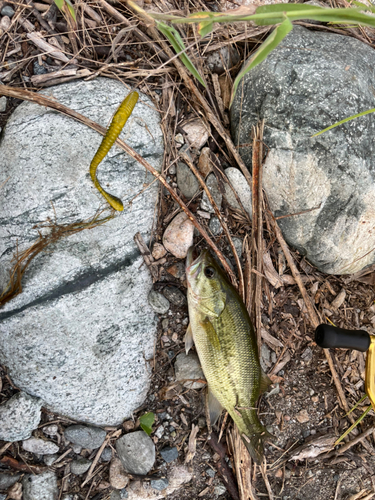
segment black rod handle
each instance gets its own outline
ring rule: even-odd
[[[322,324],[317,327],[315,334],[315,341],[317,345],[323,348],[346,348],[366,352],[370,345],[370,336],[365,330],[347,330],[329,325],[330,324]]]

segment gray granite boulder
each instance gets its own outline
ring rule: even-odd
[[[353,38],[331,33],[322,33],[295,26],[293,30],[265,60],[245,77],[243,91],[238,92],[231,110],[232,132],[236,144],[248,144],[252,126],[260,119],[265,119],[264,142],[270,149],[263,169],[263,183],[273,212],[276,216],[293,215],[279,220],[279,224],[287,241],[302,253],[323,272],[335,274],[353,273],[375,262],[375,115],[371,114],[347,123],[315,138],[310,136],[330,125],[349,116],[375,107],[374,83],[375,79],[375,50]],[[249,168],[251,164],[251,148],[245,146],[238,149]]]
[[[0,309],[0,363],[6,365],[14,382],[29,394],[42,398],[48,408],[71,418],[99,425],[116,425],[129,416],[143,402],[148,390],[150,372],[147,361],[153,354],[156,319],[147,299],[152,283],[133,240],[134,234],[139,231],[147,242],[151,231],[158,190],[156,182],[144,194],[132,199],[153,181],[153,176],[115,145],[98,168],[98,179],[105,188],[124,202],[124,210],[101,226],[72,235],[59,241],[33,260],[23,278],[23,292]],[[92,183],[89,173],[90,162],[101,141],[99,134],[70,118],[32,103],[22,103],[14,112],[7,123],[0,145],[0,186],[5,180],[0,199],[0,290],[8,282],[12,256],[27,249],[39,236],[34,226],[49,219],[64,224],[87,220],[93,217],[99,208],[107,205]],[[119,81],[101,78],[90,82],[80,81],[49,88],[43,92],[105,126],[128,91]],[[160,171],[163,155],[163,138],[159,123],[159,116],[152,103],[146,96],[141,95],[133,113],[120,136]]]

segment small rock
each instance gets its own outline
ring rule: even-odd
[[[163,435],[165,430],[163,425],[160,425],[157,429],[154,434],[158,439],[162,439],[161,438]]]
[[[214,470],[210,468],[208,468],[207,470],[206,468],[206,473],[208,476],[213,478],[214,477],[216,473],[215,470]]]
[[[178,262],[167,269],[167,272],[173,276],[177,278],[182,280],[186,279],[185,266],[186,265],[182,262]]]
[[[57,500],[59,493],[57,483],[57,478],[54,472],[50,471],[47,471],[37,475],[25,475],[22,481],[23,491],[23,500]]]
[[[119,491],[117,490],[113,491],[112,491],[110,496],[110,500],[121,500],[121,496]]]
[[[187,135],[187,139],[192,148],[200,150],[207,141],[209,136],[209,133],[205,125],[202,120],[197,119],[188,122],[182,125],[182,128]]]
[[[51,466],[59,457],[59,455],[57,454],[51,454],[49,455],[44,455],[43,457],[43,461],[47,466]]]
[[[222,195],[219,189],[218,181],[214,173],[211,173],[207,178],[206,183],[207,187],[211,194],[217,206],[220,210],[222,202]],[[215,211],[208,199],[206,192],[203,193],[201,204],[201,208],[206,211],[211,213],[215,213]]]
[[[173,461],[178,458],[178,451],[176,447],[164,447],[161,451],[160,449],[160,453],[165,462],[169,463]]]
[[[168,330],[169,322],[168,318],[166,318],[162,320],[162,329],[164,330]]]
[[[59,450],[59,446],[52,442],[37,438],[32,437],[27,440],[24,440],[22,446],[23,449],[30,452],[43,455],[47,455],[56,454]]]
[[[183,135],[181,133],[177,133],[179,134],[176,134],[175,138],[175,142],[181,145],[183,145],[185,143]]]
[[[124,488],[128,485],[129,481],[128,475],[122,464],[121,460],[118,458],[113,458],[110,465],[109,473],[110,483],[113,488],[120,490]]]
[[[42,401],[38,398],[33,397],[23,392],[19,392],[0,406],[0,420],[1,424],[0,429],[0,440],[13,442],[26,439],[31,436],[31,432],[36,429],[40,421],[41,413]]]
[[[160,293],[154,290],[151,290],[148,296],[148,301],[150,305],[154,311],[160,314],[164,314],[169,311],[170,305],[170,304],[168,300]]]
[[[135,428],[135,423],[131,420],[129,420],[123,423],[123,427],[125,431],[125,432],[129,432]]]
[[[227,491],[227,490],[224,485],[219,485],[214,488],[214,493],[217,497],[218,496],[225,494]]]
[[[173,304],[179,307],[185,306],[187,304],[187,300],[184,294],[177,287],[173,286],[167,286],[163,289],[163,293],[166,298]]]
[[[313,353],[311,348],[309,347],[308,346],[302,354],[301,357],[306,363],[308,363],[312,360],[313,356]]]
[[[82,446],[78,445],[73,443],[71,446],[74,453],[78,455],[80,454],[82,450]]]
[[[270,350],[264,342],[261,347],[260,354],[260,362],[262,367],[265,372],[267,372],[269,367],[271,366],[270,358],[271,354]]]
[[[151,487],[157,490],[161,491],[167,488],[169,484],[168,480],[165,478],[161,478],[163,479],[151,480]]]
[[[18,473],[14,474],[13,474],[4,473],[0,474],[0,489],[1,491],[6,490],[18,481],[21,476],[22,475]]]
[[[51,425],[50,425],[43,427],[43,433],[49,436],[53,436],[52,437],[57,435],[59,429],[57,425],[53,424]]]
[[[247,212],[251,219],[252,213],[252,197],[251,190],[244,176],[237,168],[230,167],[225,170],[225,173],[234,190],[235,190],[244,208]],[[228,184],[225,184],[225,193],[227,201],[230,206],[240,210],[240,206],[236,199],[232,190]]]
[[[48,73],[48,71],[44,66],[39,64],[38,61],[34,61],[33,68],[34,75],[39,75]]]
[[[181,162],[177,162],[177,183],[178,187],[185,198],[189,200],[197,194],[199,190],[199,182],[194,174],[187,165]]]
[[[112,449],[109,447],[105,447],[101,455],[100,459],[105,462],[109,462],[112,458]]]
[[[0,500],[6,500],[8,496],[9,495],[0,493]]]
[[[152,253],[152,257],[156,260],[158,260],[164,257],[165,256],[167,252],[163,245],[159,243],[155,243],[153,247]]]
[[[175,368],[176,381],[180,381],[187,380],[182,384],[186,387],[190,389],[198,389],[204,387],[205,384],[201,382],[196,382],[193,380],[205,380],[204,376],[198,357],[195,353],[191,352],[187,355],[183,352],[176,357]]]
[[[11,6],[7,5],[5,5],[1,10],[1,15],[4,16],[9,16],[7,17],[12,18],[14,16],[15,12]]]
[[[217,236],[222,233],[223,229],[223,228],[217,216],[213,216],[210,221],[209,224],[209,228],[213,235],[216,236]]]
[[[212,73],[222,74],[223,72],[232,68],[239,60],[239,55],[237,50],[227,45],[223,47],[218,50],[211,52],[207,57],[206,64],[207,62],[208,67]]]
[[[70,465],[70,470],[72,474],[77,475],[81,475],[88,471],[92,463],[92,461],[82,457],[79,458],[74,460],[73,459]]]
[[[171,175],[175,175],[176,173],[176,165],[174,164],[172,165],[171,165],[168,171],[169,174]]]
[[[308,413],[306,409],[302,409],[296,416],[296,419],[301,423],[305,423],[309,421],[309,417]]]
[[[204,429],[206,426],[206,418],[202,417],[201,416],[198,420],[198,426],[200,429]]]
[[[209,147],[204,147],[201,151],[200,156],[198,162],[198,168],[203,177],[206,178],[208,175],[212,170],[211,155],[211,151]]]
[[[193,244],[194,226],[192,222],[188,218],[186,214],[183,212],[177,215],[171,222],[164,233],[163,238],[163,243],[166,249],[176,257],[181,259],[186,257],[188,249]]]
[[[6,31],[10,26],[11,22],[9,17],[7,16],[5,16],[1,18],[0,22],[0,26],[1,30]]]
[[[131,473],[143,475],[147,474],[151,469],[155,461],[155,445],[149,436],[144,431],[138,431],[136,432],[130,433],[123,436],[116,441],[116,450],[123,465],[126,470]]]
[[[73,443],[81,446],[90,450],[95,449],[100,447],[104,441],[106,436],[106,432],[103,429],[96,427],[79,424],[77,425],[72,425],[65,429],[64,434],[65,438],[69,441]]]
[[[127,499],[128,497],[128,492],[126,488],[124,488],[120,490],[120,498],[123,499]]]
[[[242,254],[242,249],[243,241],[242,239],[237,237],[233,237],[232,240],[239,258],[241,258]]]

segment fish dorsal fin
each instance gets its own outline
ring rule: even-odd
[[[207,401],[208,409],[210,420],[211,425],[214,425],[220,416],[221,413],[223,408],[222,406],[213,394],[209,387],[208,388],[207,397]]]
[[[207,317],[202,320],[201,324],[206,334],[209,341],[216,351],[221,349],[220,341],[216,331],[209,317]]]
[[[272,383],[272,382],[266,373],[261,369],[260,386],[260,394],[264,393]]]
[[[184,337],[186,356],[189,352],[194,343],[191,325],[191,323],[189,323],[189,324]]]

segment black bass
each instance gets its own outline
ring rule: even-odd
[[[194,250],[192,246],[187,254],[186,272],[188,287],[188,300],[190,324],[185,339],[186,353],[194,342],[208,385],[208,402],[211,424],[215,423],[224,407],[237,425],[240,434],[251,456],[258,464],[263,461],[263,441],[272,437],[258,419],[256,405],[257,399],[271,382],[261,368],[258,353],[256,337],[249,315],[244,304],[234,288],[228,281],[223,271],[206,249],[196,260],[193,255]]]

